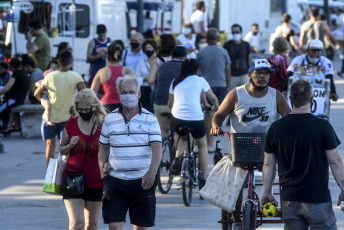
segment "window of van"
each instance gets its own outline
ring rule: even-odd
[[[79,4],[74,4],[75,6],[75,12],[72,5],[67,3],[64,3],[59,5],[58,12],[58,20],[59,36],[64,36],[69,37],[74,35],[74,33],[76,37],[81,37],[85,38],[89,36],[90,32],[90,11],[88,6],[87,5]]]
[[[40,19],[40,21],[43,26],[48,31],[49,31],[51,27],[50,22],[51,24],[51,15],[52,7],[50,3],[39,1],[31,1],[34,7],[32,12],[29,14],[27,14],[22,11],[20,11],[20,16],[18,26],[18,32],[21,33],[26,33],[28,29],[29,25],[30,22],[36,20]]]

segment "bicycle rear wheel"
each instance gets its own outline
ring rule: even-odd
[[[159,191],[163,194],[167,194],[169,191],[171,187],[173,179],[173,175],[170,172],[170,168],[173,158],[173,148],[168,138],[163,138],[162,145],[162,156],[161,161],[158,172],[158,179],[157,183]]]
[[[253,203],[249,202],[247,202],[244,207],[244,214],[243,218],[244,226],[243,230],[254,230],[255,228],[255,214],[254,210]]]
[[[192,192],[193,184],[191,167],[190,162],[188,158],[184,158],[182,165],[181,180],[183,201],[185,205],[186,206],[190,206],[192,199]]]
[[[221,219],[223,223],[222,224],[222,230],[232,230],[232,223],[227,223],[230,221],[231,221],[229,217],[230,214],[226,211],[222,209],[221,212]]]

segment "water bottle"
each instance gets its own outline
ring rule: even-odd
[[[338,51],[338,55],[341,60],[343,60],[344,58],[344,56],[342,52]]]
[[[215,166],[220,160],[221,160],[224,155],[222,151],[222,148],[220,140],[217,140],[216,142],[216,146],[215,153],[213,158],[213,162]]]

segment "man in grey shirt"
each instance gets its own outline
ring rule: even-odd
[[[36,67],[36,65],[33,59],[27,55],[23,55],[22,58],[22,64],[25,72],[27,72],[29,76],[30,81],[29,86],[28,98],[32,104],[40,104],[40,100],[39,102],[34,96],[34,93],[37,87],[35,85],[36,82],[42,79],[43,79],[43,72],[40,68]]]
[[[217,28],[209,28],[207,35],[207,40],[208,46],[198,52],[197,59],[200,66],[200,76],[204,77],[208,82],[212,90],[216,96],[220,105],[229,90],[230,85],[231,71],[230,62],[231,64],[230,58],[227,51],[217,45],[219,34]],[[211,121],[215,113],[211,112],[205,114],[205,126],[207,135],[208,153],[214,153],[215,149],[213,144],[214,140],[214,137],[210,135]]]

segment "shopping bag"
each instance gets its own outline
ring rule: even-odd
[[[236,203],[241,189],[245,180],[248,171],[234,166],[228,156],[225,156],[217,163],[211,171],[206,181],[205,185],[199,192],[200,196],[214,205],[228,212],[234,212]]]
[[[43,191],[52,194],[58,195],[62,195],[61,190],[63,179],[62,181],[63,174],[65,170],[66,164],[66,160],[62,158],[60,154],[59,155],[57,159],[52,159],[52,157],[49,161],[49,164],[47,169],[45,178],[43,186]]]

